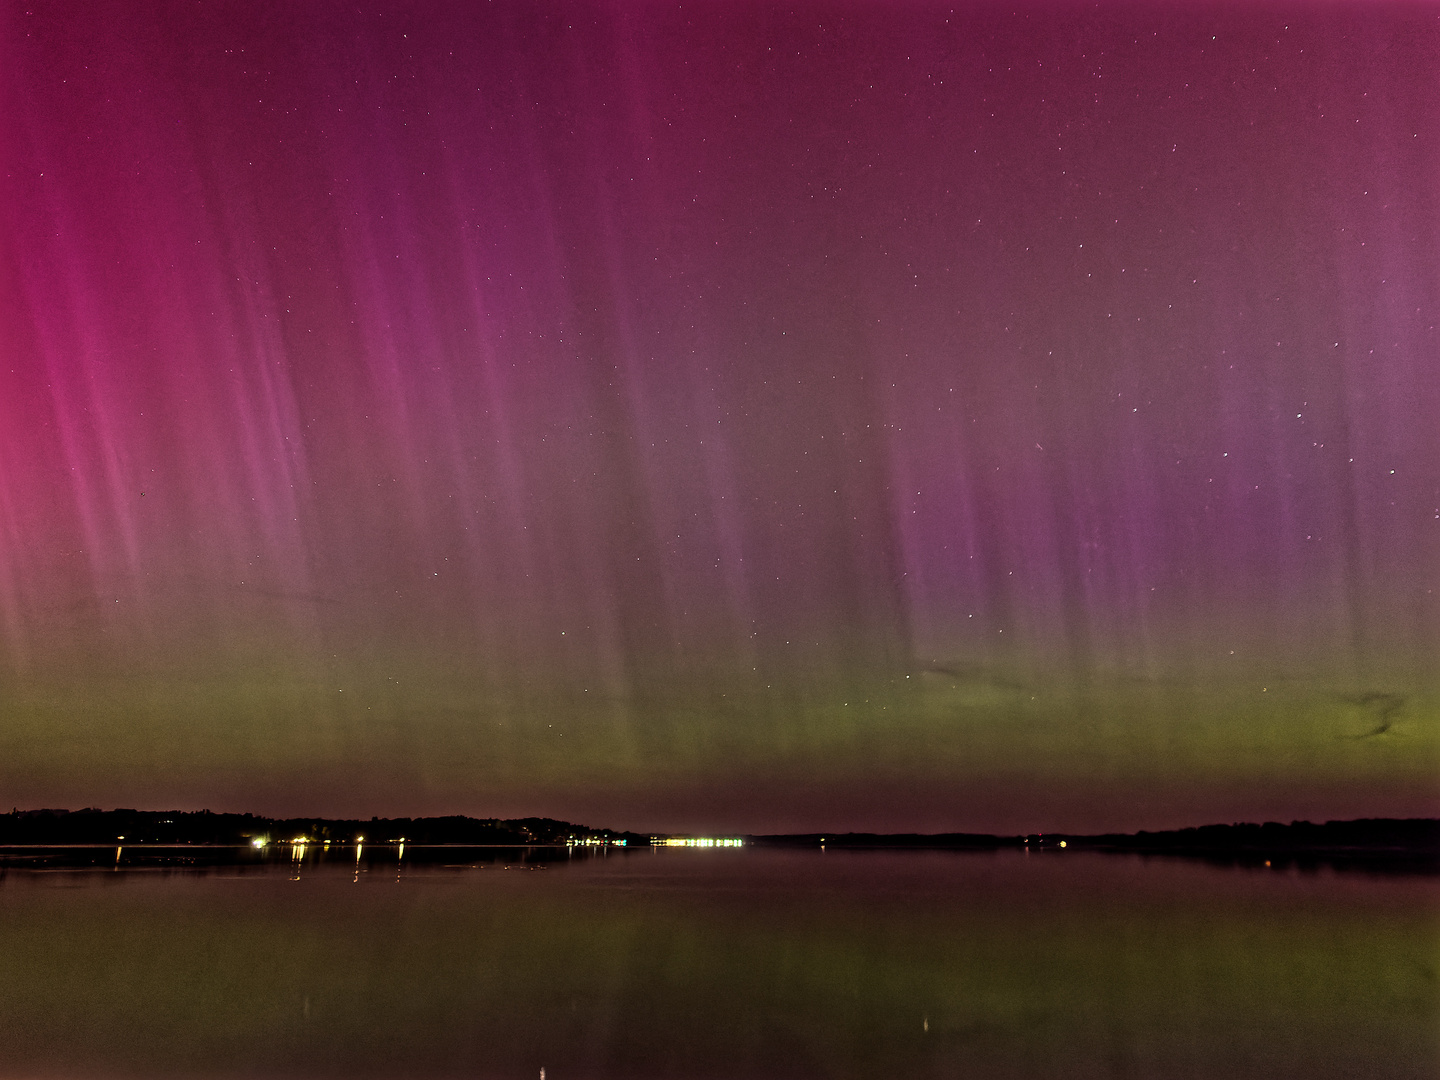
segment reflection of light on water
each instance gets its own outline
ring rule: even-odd
[[[115,857],[115,864],[117,868],[121,860],[121,854],[123,850],[123,846],[117,846]]]
[[[302,865],[307,843],[307,838],[303,837],[297,837],[291,842],[292,846],[292,860],[294,864],[294,874],[291,880],[299,880]]]
[[[743,840],[739,838],[686,838],[672,837],[661,840],[657,839],[652,842],[660,846],[716,847],[743,847]]]

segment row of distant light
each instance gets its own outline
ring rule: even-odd
[[[302,847],[312,843],[319,843],[328,848],[332,841],[315,841],[307,837],[298,837],[290,841],[278,841],[282,844],[288,843],[292,845]],[[268,837],[254,837],[251,842],[254,848],[263,848],[271,842]],[[355,841],[357,845],[364,842],[364,836],[358,836]],[[400,843],[404,843],[404,838],[400,838]]]
[[[591,837],[578,840],[571,839],[567,842],[571,846],[627,846],[626,839],[611,840],[602,838]],[[280,841],[280,843],[288,843],[294,846],[301,847],[318,842],[306,837],[297,837],[290,841]],[[267,837],[257,837],[252,840],[252,845],[256,848],[263,848],[271,842]],[[355,839],[357,846],[364,842],[364,837],[360,836]],[[325,847],[330,847],[330,841],[322,841]],[[406,839],[402,837],[398,842],[403,845]],[[733,843],[738,846],[739,840]]]
[[[719,847],[743,847],[743,840],[739,838],[656,838],[651,842],[658,846]],[[607,840],[599,838],[586,838],[582,840],[570,840],[571,845],[598,846],[610,845],[617,846],[626,846],[626,840]],[[298,837],[288,842],[295,846],[303,846],[315,842],[305,837]],[[257,848],[263,848],[270,842],[268,838],[257,837],[252,840],[252,845]],[[364,837],[356,837],[357,844],[363,841]],[[329,847],[329,841],[324,841],[325,846]]]
[[[673,838],[657,839],[652,842],[658,846],[720,847],[743,847],[743,840],[739,838]]]

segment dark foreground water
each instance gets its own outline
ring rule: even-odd
[[[203,1076],[509,1077],[554,1080],[595,1077],[1400,1078],[1440,1077],[1440,886],[1435,878],[1222,868],[1187,862],[1098,855],[648,850],[528,864],[518,852],[457,866],[397,864],[392,851],[360,863],[342,849],[319,861],[191,870],[9,869],[0,874],[0,1077]]]

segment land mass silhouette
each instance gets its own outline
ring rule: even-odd
[[[177,844],[231,845],[310,843],[407,843],[418,845],[516,846],[561,845],[578,842],[649,843],[651,836],[589,827],[548,818],[480,819],[457,815],[415,818],[336,819],[319,817],[271,818],[253,814],[217,813],[210,811],[156,811],[88,808],[79,810],[56,809],[16,810],[0,817],[0,845]]]
[[[458,815],[414,818],[335,819],[318,817],[272,818],[251,814],[98,808],[18,810],[0,816],[0,847],[181,845],[249,847],[340,844],[491,847],[640,846],[685,839],[674,834],[645,834],[587,826],[549,818],[483,819]],[[1216,824],[1175,830],[1096,834],[1040,833],[1014,836],[979,833],[845,833],[757,834],[738,838],[751,847],[997,851],[1016,848],[1042,854],[1087,851],[1194,857],[1223,863],[1279,866],[1317,864],[1440,872],[1440,818],[1371,818],[1344,821]]]

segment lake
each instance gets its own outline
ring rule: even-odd
[[[996,1077],[1428,1078],[1440,1075],[1440,881],[1433,877],[1214,866],[1192,861],[1097,854],[694,850],[435,852],[369,851],[358,861],[352,848],[235,866],[192,867],[127,855],[121,865],[0,870],[0,1077],[509,1077],[554,1080],[607,1077]]]

